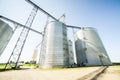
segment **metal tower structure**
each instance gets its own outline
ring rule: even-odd
[[[34,8],[32,9],[31,13],[28,18],[28,20],[27,20],[25,25],[20,24],[14,21],[4,17],[0,15],[0,18],[2,18],[9,21],[17,24],[22,27],[23,27],[23,28],[18,39],[12,52],[9,58],[7,64],[6,62],[5,70],[7,68],[8,64],[13,68],[16,69],[18,65],[18,62],[19,60],[24,46],[28,35],[30,30],[34,31],[35,32],[39,33],[43,35],[43,34],[31,28],[32,24],[38,10],[39,10],[45,14],[49,17],[56,21],[60,21],[53,16],[41,8],[31,1],[30,0],[26,0],[27,2],[31,4]],[[81,29],[81,27],[73,26],[69,25],[65,25],[69,28],[74,28]],[[13,63],[15,64],[13,65],[11,65],[10,61],[12,61],[12,57],[14,59]]]
[[[7,64],[6,62],[5,70],[7,68],[8,64],[14,69],[16,69],[18,65],[18,62],[19,60],[24,46],[28,35],[31,27],[34,19],[38,10],[39,9],[35,6],[34,6],[31,12],[31,13],[28,18],[25,24],[25,26],[30,27],[27,29],[28,28],[23,28],[18,39],[12,52],[10,57],[9,58]],[[11,66],[10,62],[12,59],[13,58],[15,60],[12,62],[16,64],[12,65]]]
[[[34,6],[38,8],[38,10],[39,10],[51,18],[56,21],[58,21],[60,20],[56,18],[47,12],[43,9],[41,8],[33,2],[30,0],[26,0],[27,2]],[[77,26],[65,25],[69,28],[73,28],[80,29],[82,28]],[[61,16],[64,17],[65,17],[65,15]]]
[[[47,12],[43,9],[41,8],[33,2],[30,0],[26,0],[27,2],[34,6],[38,7],[38,9],[49,17],[56,21],[60,21],[61,17],[65,18],[65,17],[64,13],[59,19],[57,19],[53,16]],[[67,28],[72,28],[73,30],[73,34],[74,32],[74,28],[78,29],[82,29],[80,28],[82,27],[74,26],[63,24],[67,26]],[[47,41],[43,39],[42,41],[42,45],[41,46],[43,46],[44,45],[45,47],[44,43]],[[39,57],[39,64],[41,61],[40,56],[42,56],[42,54],[40,54]],[[44,29],[44,34],[46,31],[46,26]],[[40,49],[42,50],[46,49],[44,48],[46,47],[42,48]],[[45,36],[47,36],[43,34],[43,38]],[[43,57],[44,57],[44,56],[43,55]]]

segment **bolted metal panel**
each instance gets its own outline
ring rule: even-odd
[[[81,28],[81,31],[80,29],[77,33],[76,31],[75,38],[75,45],[77,58],[77,62],[78,66],[85,65],[110,65],[111,63],[110,59],[109,58],[102,42],[98,34],[96,29],[91,27],[83,27],[85,28]]]
[[[40,57],[40,62],[39,66],[44,68],[57,67],[68,67],[69,63],[67,62],[69,62],[68,55],[68,46],[67,35],[67,31],[66,27],[63,23],[55,21],[53,21],[49,23],[48,24],[45,29],[45,33],[43,39],[42,47]]]
[[[0,56],[6,47],[13,33],[13,29],[6,23],[4,21],[0,20]]]

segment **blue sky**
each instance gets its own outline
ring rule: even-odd
[[[108,54],[112,62],[120,62],[120,35],[119,37],[120,31],[120,0],[49,0],[51,1],[45,0],[31,0],[34,2],[42,8],[51,14],[55,17],[58,18],[63,14],[65,13],[66,15],[66,21],[65,19],[66,24],[74,25],[82,27],[93,27],[97,29],[100,36],[102,40]],[[32,7],[30,4],[23,0],[0,0],[0,15],[6,16],[7,17],[20,23],[25,24],[25,22],[27,19],[32,9]],[[30,60],[35,47],[41,40],[41,36],[31,31],[28,37],[27,42],[23,51],[22,55],[21,60]],[[19,34],[21,30],[21,28],[19,28],[14,35],[3,54],[0,58],[0,62],[8,61],[7,60],[9,55],[13,48],[15,43],[14,42],[16,41]],[[46,15],[39,11],[40,12],[38,12],[32,27],[33,28],[39,31],[43,31],[43,27],[44,27],[46,19]],[[69,34],[69,38],[71,39],[72,34]],[[73,30],[69,29],[67,30],[70,32]],[[27,55],[27,59],[26,57]]]

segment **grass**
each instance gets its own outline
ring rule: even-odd
[[[23,66],[35,66],[35,64],[23,64]]]
[[[120,65],[115,65],[116,68],[120,68]]]
[[[23,64],[23,66],[35,66],[35,64]],[[0,64],[0,69],[3,69],[4,68],[6,64]]]
[[[6,64],[0,64],[0,72],[4,71],[8,71],[13,69],[8,65],[6,70],[4,70]],[[23,66],[27,67],[28,66],[35,66],[35,64],[23,64]],[[19,68],[15,70],[20,70],[20,68]]]
[[[0,64],[0,69],[3,69],[5,66],[5,64]]]
[[[35,69],[42,70],[67,70],[74,69],[87,68],[91,67],[92,66],[87,66],[85,67],[74,67],[66,68],[60,67],[48,68],[37,68]]]
[[[45,69],[41,68],[37,68],[35,69],[42,70],[62,70],[73,69],[86,68],[90,67],[94,67],[94,66],[89,66],[85,67],[80,67],[68,68],[63,68],[59,67],[58,69],[58,67]],[[119,73],[120,75],[120,65],[114,65],[113,68],[115,68],[115,72]],[[37,65],[34,64],[22,64],[24,65],[20,68],[24,67],[28,67],[33,66],[33,67]],[[5,64],[0,64],[0,71],[4,71],[3,70],[5,66]],[[9,68],[8,66],[7,70],[11,70],[10,66]],[[96,67],[98,66],[95,66],[95,68]]]
[[[115,68],[115,72],[119,73],[120,75],[120,65],[115,65],[117,66],[112,66]]]
[[[4,69],[6,64],[0,64],[0,72],[5,71]],[[6,70],[6,71],[10,71],[11,69],[9,66]]]
[[[57,68],[36,68],[39,70],[62,70],[67,68],[59,68],[55,67]]]

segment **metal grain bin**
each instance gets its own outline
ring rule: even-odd
[[[10,39],[12,35],[13,30],[8,24],[1,20],[0,21],[0,55],[1,55],[8,43],[8,42]]]
[[[49,23],[48,24],[45,29],[45,33],[43,38],[42,47],[41,51],[40,58],[39,66],[43,68],[47,68],[58,67],[68,67],[69,63],[67,62],[69,62],[68,51],[68,46],[67,35],[67,31],[66,27],[63,23],[55,21],[53,21]]]
[[[111,62],[104,47],[102,42],[98,34],[96,29],[91,27],[85,27],[83,28],[77,32],[76,31],[75,38],[75,45],[77,62],[78,66],[91,65],[110,65],[111,63]]]
[[[69,67],[73,67],[74,63],[74,57],[73,48],[72,41],[70,40],[68,40],[69,53]]]

